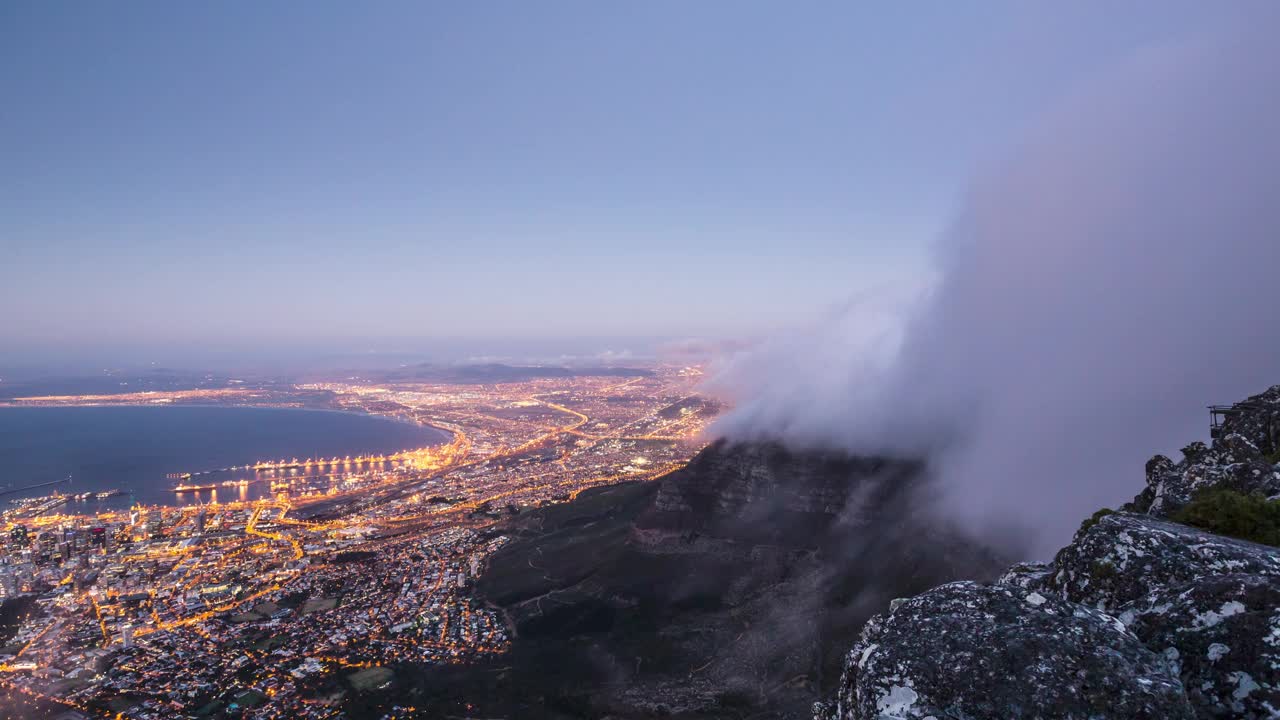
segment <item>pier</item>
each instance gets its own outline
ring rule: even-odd
[[[62,480],[58,480],[35,484],[19,488],[11,488],[0,491],[0,496],[18,493],[65,483],[69,484],[71,481],[71,476]]]

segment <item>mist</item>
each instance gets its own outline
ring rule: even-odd
[[[972,184],[934,253],[937,278],[926,286],[860,296],[814,325],[733,358],[712,384],[738,406],[716,429],[732,438],[779,437],[796,446],[837,447],[855,452],[926,456],[938,479],[936,499],[945,511],[984,530],[1017,526],[1032,538],[1020,551],[1042,557],[1061,545],[1090,511],[1127,501],[1143,487],[1143,462],[1155,452],[1169,452],[1207,434],[1206,405],[1236,401],[1280,382],[1280,196],[1280,82],[1280,53],[1266,34],[1277,14],[1273,10],[1246,29],[1145,51],[1050,111]]]

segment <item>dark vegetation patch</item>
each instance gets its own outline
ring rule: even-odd
[[[1091,516],[1081,523],[1078,533],[1083,533],[1098,523],[1102,518],[1115,512],[1114,510],[1104,507],[1094,512]]]
[[[1273,546],[1280,546],[1280,501],[1273,501],[1258,493],[1247,494],[1227,489],[1211,489],[1200,493],[1174,516],[1173,520],[1218,534]]]
[[[20,595],[3,600],[5,601],[0,605],[0,644],[6,643],[14,637],[22,624],[29,620],[40,616],[42,612],[37,604],[35,595]]]
[[[253,689],[247,689],[235,696],[235,704],[241,707],[249,708],[257,706],[266,700],[266,696]]]
[[[659,411],[658,415],[665,419],[675,419],[687,413],[692,413],[702,417],[715,415],[722,409],[722,405],[716,400],[694,396],[676,402]]]
[[[333,564],[342,564],[354,562],[359,562],[371,559],[376,556],[376,553],[369,551],[345,551],[335,555],[333,559]]]

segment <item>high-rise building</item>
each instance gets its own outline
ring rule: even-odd
[[[39,564],[46,564],[52,561],[56,551],[57,541],[56,533],[43,531],[36,535],[35,541],[36,549],[36,562]]]
[[[205,529],[207,517],[207,510],[202,506],[199,510],[195,517],[195,522],[198,533],[203,533]]]
[[[133,637],[134,629],[132,624],[124,624],[121,628],[121,635],[122,647],[129,648],[133,646]]]

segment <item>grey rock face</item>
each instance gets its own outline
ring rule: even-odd
[[[1247,455],[1241,449],[1253,448],[1241,436],[1231,435],[1217,442],[1224,445],[1224,449],[1214,449],[1176,464],[1163,456],[1156,456],[1148,463],[1147,486],[1126,508],[1138,512],[1145,512],[1158,517],[1170,517],[1187,504],[1201,491],[1214,488],[1224,488],[1246,493],[1258,492],[1270,496],[1280,493],[1280,474],[1274,466],[1264,460],[1255,448]]]
[[[1053,566],[1040,562],[1021,562],[1012,566],[997,580],[997,584],[1008,585],[1021,588],[1025,590],[1039,590],[1046,587],[1053,574]]]
[[[1143,646],[1118,620],[1095,610],[1013,586],[958,582],[942,586],[900,603],[892,613],[871,619],[849,655],[835,703],[815,706],[815,717],[824,720],[858,720],[972,718],[1128,718],[1173,719],[1194,717],[1181,684],[1164,660]]]
[[[1280,385],[1236,405],[1227,415],[1211,447],[1195,441],[1183,449],[1183,461],[1176,463],[1161,454],[1154,457],[1146,465],[1146,487],[1125,509],[1169,518],[1193,499],[1196,493],[1209,488],[1226,488],[1246,493],[1259,492],[1270,497],[1280,493],[1280,473],[1267,458],[1280,449]]]
[[[794,452],[777,443],[718,444],[713,445],[693,459],[688,466],[663,478],[651,507],[638,518],[635,526],[645,533],[644,540],[685,539],[692,536],[730,540],[737,545],[775,544],[793,547],[813,547],[837,520],[870,524],[891,498],[921,480],[922,463],[857,457],[838,452]]]
[[[1130,513],[1116,513],[1102,517],[1094,526],[1078,534],[1056,557],[1047,587],[1065,599],[1084,604],[1106,612],[1116,612],[1127,604],[1144,598],[1154,589],[1179,586],[1200,578],[1232,574],[1280,575],[1280,555],[1275,548],[1212,534],[1188,526]]]
[[[1088,718],[1092,720],[1194,716],[1203,720],[1280,718],[1280,549],[1226,537],[1169,521],[1202,490],[1221,489],[1280,496],[1280,465],[1271,464],[1280,449],[1280,385],[1229,408],[1211,446],[1196,441],[1184,448],[1180,463],[1158,454],[1146,464],[1147,487],[1122,512],[1094,515],[1050,563],[1020,563],[1009,568],[992,587],[954,582],[913,598],[894,600],[889,613],[871,620],[848,657],[836,701],[814,705],[817,720],[1032,718]]]
[[[1180,678],[1199,718],[1245,718],[1251,720],[1280,717],[1280,577],[1259,575],[1223,575],[1172,588],[1159,588],[1126,608],[1119,617],[1149,649],[1164,656]]]
[[[1280,385],[1277,385],[1236,405],[1237,411],[1226,416],[1219,436],[1224,438],[1233,434],[1241,436],[1265,453],[1273,453],[1280,444]]]

